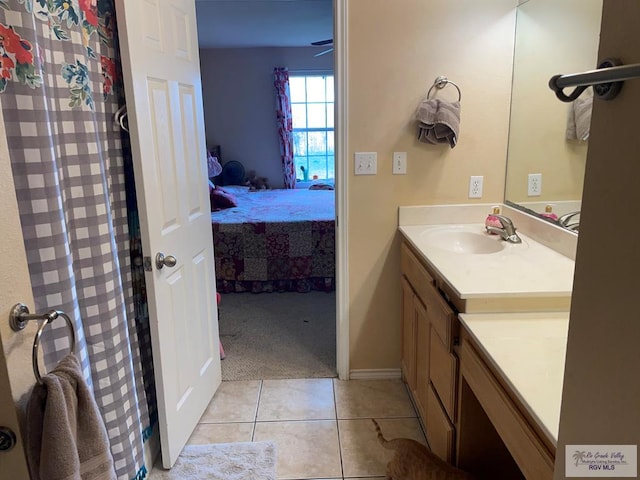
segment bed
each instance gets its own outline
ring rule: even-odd
[[[236,197],[238,206],[211,212],[217,287],[219,292],[263,292],[286,291],[307,292],[311,290],[330,291],[335,290],[335,203],[334,190],[310,190],[306,189],[249,191],[248,187],[226,186],[222,188]]]

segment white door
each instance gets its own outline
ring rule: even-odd
[[[180,453],[221,381],[212,235],[207,179],[204,123],[194,0],[117,0],[116,5],[127,106],[141,225],[141,232],[144,255],[150,257],[152,265],[146,275],[159,415],[159,421],[163,466],[170,468]],[[156,267],[155,260],[158,253],[177,258],[175,266]]]

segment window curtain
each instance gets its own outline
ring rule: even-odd
[[[123,101],[113,0],[1,0],[0,5],[0,96],[35,302],[32,311],[63,310],[74,320],[77,340],[76,352],[105,422],[118,479],[144,479],[148,472],[143,460],[144,440],[150,435],[152,427],[143,375],[152,373],[148,329],[142,316],[136,322],[133,283],[143,290],[140,280],[132,278],[131,254],[140,251],[135,238],[131,242],[130,233],[136,227],[137,217],[127,213],[126,176],[122,134],[112,117]],[[69,351],[67,326],[57,319],[46,330],[42,340],[47,371]],[[138,305],[138,312],[144,312],[144,306]],[[146,346],[143,354],[140,343]]]
[[[296,182],[296,171],[294,162],[293,145],[293,134],[292,115],[290,99],[289,78],[288,68],[284,67],[276,67],[274,70],[276,97],[276,114],[284,179],[285,188],[294,190]]]

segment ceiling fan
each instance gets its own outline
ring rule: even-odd
[[[329,39],[325,40],[313,42],[312,41],[311,45],[316,46],[329,46],[329,48],[320,52],[315,54],[314,57],[317,57],[331,52],[334,50],[333,43],[333,39]]]

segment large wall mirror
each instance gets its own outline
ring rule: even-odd
[[[575,104],[567,104],[558,100],[548,86],[548,81],[553,75],[575,73],[596,68],[602,8],[602,0],[527,0],[518,5],[514,60],[513,84],[505,195],[506,201],[539,213],[550,210],[558,216],[580,210],[588,140],[567,138],[575,133],[573,119],[578,118],[577,132],[584,134],[584,124],[590,120],[590,105],[588,96],[593,94],[589,88]],[[577,216],[564,222],[577,232],[579,224]],[[533,176],[533,191],[530,191],[530,174],[541,174],[541,183]]]

